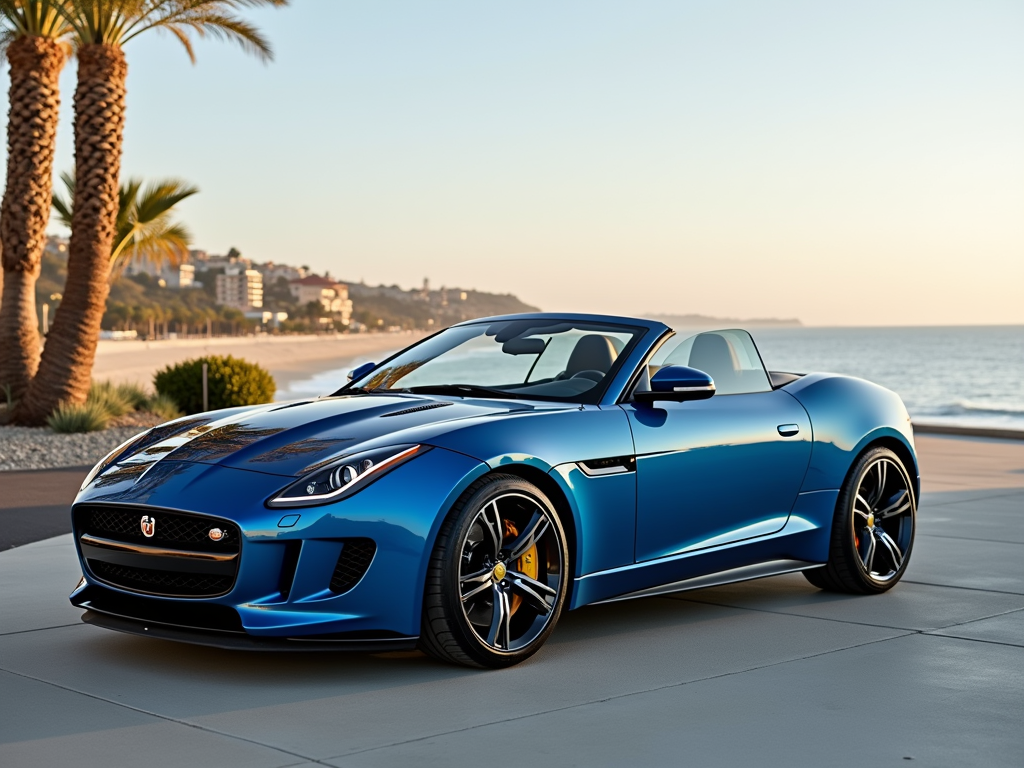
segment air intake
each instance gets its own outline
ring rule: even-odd
[[[344,540],[343,548],[336,565],[330,583],[330,588],[334,593],[342,594],[352,589],[362,579],[369,567],[375,555],[376,545],[373,540],[366,538],[352,538]]]
[[[384,414],[381,417],[383,418],[410,414],[414,413],[452,405],[454,403],[448,402],[437,402],[433,403],[422,405]]]

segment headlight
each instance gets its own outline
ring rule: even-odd
[[[269,507],[288,507],[311,506],[335,502],[352,495],[412,458],[429,450],[429,446],[415,445],[404,445],[362,452],[341,458],[311,472],[290,486],[267,502]]]
[[[80,488],[80,492],[84,490],[96,477],[132,446],[137,443],[150,433],[153,429],[149,429],[133,437],[121,444],[109,453],[94,466],[87,475]]]

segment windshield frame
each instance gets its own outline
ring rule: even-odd
[[[419,346],[453,329],[482,325],[491,325],[496,322],[514,320],[535,320],[539,324],[561,322],[577,324],[583,327],[592,326],[597,333],[601,326],[630,333],[631,337],[619,352],[604,378],[594,387],[582,393],[561,397],[496,390],[494,395],[434,395],[446,397],[475,397],[479,399],[498,399],[596,405],[602,403],[609,388],[620,376],[623,367],[636,351],[651,329],[642,325],[591,318],[583,319],[569,315],[563,319],[557,316],[546,316],[542,318],[508,316],[500,318],[485,318],[458,323],[428,335],[378,363],[374,370],[382,367]],[[364,390],[356,386],[354,379],[338,389],[332,396],[369,394],[380,395],[394,394],[398,395],[417,394],[401,387],[393,389]],[[451,382],[451,384],[473,386],[468,382]],[[360,379],[365,379],[374,372],[371,371]]]

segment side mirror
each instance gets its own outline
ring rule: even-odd
[[[685,366],[664,366],[651,379],[651,391],[638,391],[634,393],[634,399],[639,402],[672,401],[678,402],[707,399],[713,396],[716,390],[712,377],[705,372]]]
[[[377,364],[373,362],[369,362],[362,365],[349,372],[347,377],[350,382],[361,378],[376,368]]]

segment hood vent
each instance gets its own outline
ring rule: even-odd
[[[404,415],[452,405],[454,404],[450,402],[435,402],[398,411],[382,414],[381,418]]]

